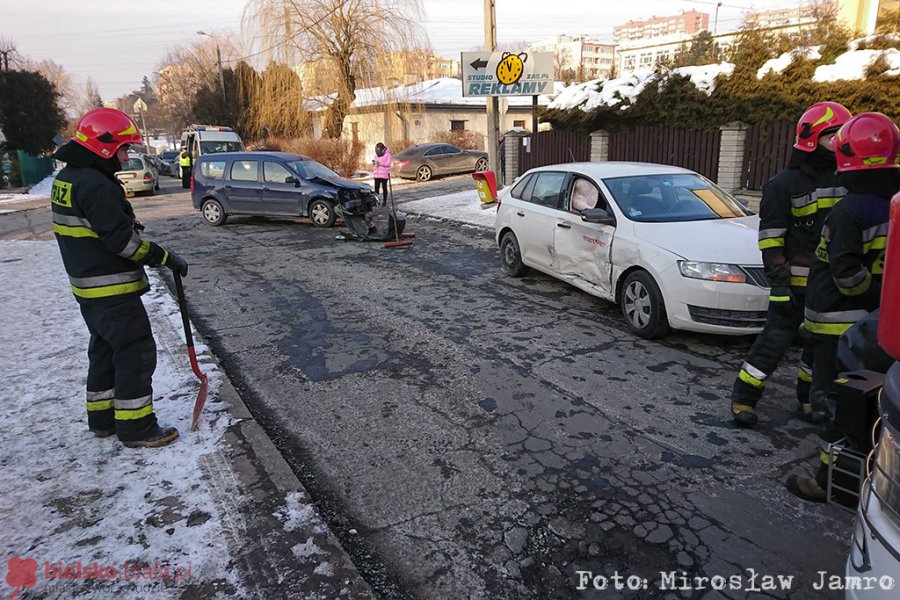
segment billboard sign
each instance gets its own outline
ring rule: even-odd
[[[516,54],[508,52],[464,52],[461,59],[462,63],[463,97],[475,97],[535,95],[553,92],[553,76],[554,56],[553,52],[521,53]]]

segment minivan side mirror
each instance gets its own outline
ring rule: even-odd
[[[298,179],[296,177],[292,176],[287,176],[284,181],[287,185],[292,183],[296,185],[295,186],[299,187],[300,184]]]
[[[606,210],[602,208],[595,208],[591,209],[586,209],[580,212],[582,221],[598,224],[615,226],[616,222],[615,217]]]

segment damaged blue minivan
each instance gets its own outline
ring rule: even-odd
[[[320,163],[303,156],[284,152],[248,152],[218,153],[198,157],[194,166],[191,183],[192,204],[209,224],[216,226],[224,224],[229,215],[252,215],[286,217],[308,217],[315,227],[332,227],[344,208],[353,207],[357,210],[370,209],[378,204],[378,199],[368,184],[355,182],[340,176]]]

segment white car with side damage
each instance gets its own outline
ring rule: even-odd
[[[647,163],[601,162],[552,165],[529,170],[500,194],[495,230],[504,272],[513,277],[523,276],[530,267],[562,280],[590,294],[619,304],[629,330],[644,338],[660,337],[672,329],[731,335],[758,334],[765,322],[769,291],[758,246],[758,219],[733,197],[697,173],[683,168]]]

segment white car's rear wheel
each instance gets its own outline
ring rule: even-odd
[[[508,231],[503,236],[501,240],[500,247],[502,267],[506,274],[512,277],[521,277],[528,271],[528,267],[522,262],[520,247],[517,239],[514,233]]]
[[[649,339],[664,336],[669,330],[663,298],[658,286],[651,275],[645,271],[639,270],[629,274],[624,281],[619,302],[627,326],[632,332],[641,337]]]

